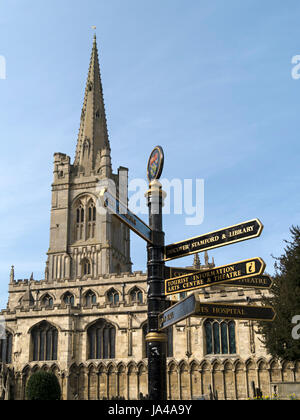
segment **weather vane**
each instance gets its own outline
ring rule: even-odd
[[[92,30],[94,31],[94,43],[96,40],[96,26],[92,25],[94,26],[91,26]]]

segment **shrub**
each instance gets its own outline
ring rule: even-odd
[[[60,400],[61,396],[61,391],[59,383],[57,377],[52,373],[45,372],[41,371],[38,371],[31,376],[28,381],[26,389],[26,400]]]

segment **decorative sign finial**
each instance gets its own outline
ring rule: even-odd
[[[164,161],[164,155],[163,150],[161,146],[156,146],[153,150],[149,158],[147,168],[147,175],[149,182],[160,178],[163,169]]]

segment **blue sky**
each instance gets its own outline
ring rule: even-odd
[[[71,0],[44,2],[37,0],[12,0],[8,2],[0,1],[0,56],[5,56],[7,79],[0,81],[0,125],[1,129],[0,182],[1,195],[0,210],[0,308],[6,305],[10,266],[15,265],[16,278],[29,278],[32,271],[35,279],[43,278],[49,239],[50,208],[53,154],[61,151],[74,158],[83,96],[92,44],[92,25],[96,25],[101,68],[114,171],[120,166],[128,166],[130,179],[145,178],[147,160],[152,148],[158,144],[163,146],[165,153],[164,177],[187,179],[203,178],[205,182],[205,219],[201,226],[185,226],[183,215],[165,215],[164,222],[167,244],[258,217],[265,226],[260,238],[210,251],[217,265],[259,256],[266,261],[269,274],[274,272],[272,255],[281,255],[291,225],[300,224],[299,123],[300,81],[292,78],[292,57],[300,53],[300,1],[254,0],[184,0],[90,0],[86,2]],[[146,254],[144,241],[132,234],[132,258],[135,270],[145,270]],[[171,265],[191,265],[193,256],[175,261]]]

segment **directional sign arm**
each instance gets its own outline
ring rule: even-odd
[[[242,304],[211,303],[201,302],[199,298],[199,294],[195,293],[188,296],[188,297],[167,309],[159,315],[159,328],[161,331],[171,326],[188,317],[193,316],[209,318],[253,320],[258,321],[266,321],[270,322],[274,320],[276,316],[274,309],[270,306],[240,305]]]
[[[259,219],[254,219],[239,224],[222,229],[199,236],[165,246],[165,253],[164,257],[165,261],[171,260],[207,250],[231,244],[258,237],[261,233],[263,229],[263,226]]]
[[[196,307],[196,299],[195,294],[191,294],[191,295],[179,302],[169,308],[163,312],[159,316],[159,330],[163,330],[194,314]]]
[[[107,188],[103,188],[100,192],[99,196],[102,206],[109,210],[113,214],[122,222],[124,223],[132,230],[138,235],[149,243],[152,244],[152,230],[137,216],[129,210],[127,206],[109,192]]]
[[[260,276],[250,277],[226,283],[226,286],[228,286],[251,287],[260,289],[268,289],[272,287],[273,283],[272,279],[268,276],[266,275],[262,275]]]
[[[271,306],[237,305],[232,305],[220,303],[208,303],[196,302],[195,316],[214,318],[229,319],[240,319],[262,321],[273,321],[277,315],[274,310]]]
[[[246,260],[219,267],[216,267],[210,270],[200,271],[165,280],[165,294],[169,295],[187,291],[229,282],[234,280],[238,280],[250,277],[259,276],[262,274],[265,268],[265,262],[260,258],[254,258],[252,259]]]
[[[267,275],[261,275],[259,276],[251,277],[247,277],[242,279],[230,281],[226,282],[226,286],[237,287],[243,287],[263,289],[268,289],[272,287],[273,281],[271,277]],[[164,267],[164,268],[165,276],[165,280],[174,279],[174,278],[199,272],[200,271],[196,269],[186,268]]]

